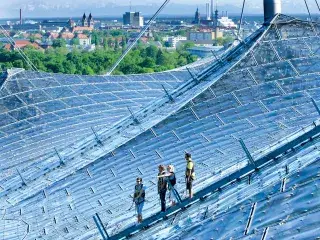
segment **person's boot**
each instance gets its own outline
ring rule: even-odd
[[[138,215],[137,218],[137,223],[140,223],[140,215]]]
[[[140,217],[140,223],[142,223],[143,219],[141,214]]]

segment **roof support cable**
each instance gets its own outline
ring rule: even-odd
[[[317,6],[320,12],[320,7],[317,0],[315,0]]]
[[[239,26],[237,36],[237,40],[241,41],[242,38],[240,37],[241,31],[241,27],[243,23],[243,16],[245,4],[246,0],[243,0],[243,4],[241,14]]]
[[[117,67],[120,63],[130,51],[135,45],[138,41],[151,25],[156,18],[166,5],[168,4],[170,0],[166,0],[157,11],[151,18],[146,25],[139,34],[134,40],[126,49],[117,61],[112,67],[106,75],[111,75],[112,73]]]
[[[311,15],[307,1],[308,0],[304,0],[306,6],[309,16],[309,22],[312,28],[316,35],[318,35],[316,29],[313,24],[313,20]]]
[[[25,53],[18,47],[16,47],[16,48],[18,52],[26,63],[28,64],[33,71],[35,71],[39,72],[35,65],[34,65]],[[11,38],[8,32],[4,29],[2,25],[0,25],[1,29],[2,27],[2,32],[8,40],[11,45],[15,46],[15,42],[13,38]]]

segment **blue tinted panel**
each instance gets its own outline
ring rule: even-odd
[[[7,114],[0,114],[0,127],[14,122],[15,120]]]
[[[33,117],[41,113],[39,110],[34,107],[24,107],[17,110],[9,112],[10,115],[19,121],[28,118]]]
[[[73,109],[69,109],[55,112],[56,115],[64,118],[69,117],[73,117],[81,115],[86,113],[85,111],[78,108],[71,108]]]
[[[48,101],[50,98],[41,90],[34,90],[36,91],[21,93],[18,95],[22,100],[28,104],[38,103],[39,102]]]
[[[53,100],[55,101],[50,101],[42,103],[37,105],[39,109],[40,109],[45,112],[51,112],[59,110],[61,110],[67,107],[67,105],[61,101],[57,100]]]
[[[77,95],[74,91],[71,90],[71,88],[64,86],[62,87],[58,87],[45,89],[46,92],[53,98],[58,98],[71,97]]]
[[[35,86],[39,88],[53,87],[61,85],[58,82],[51,78],[46,78],[44,79],[31,79],[30,82]]]
[[[98,93],[102,91],[100,90],[93,85],[74,85],[76,86],[71,86],[71,87],[74,91],[80,95],[84,95],[89,94]]]
[[[28,91],[34,89],[34,87],[28,80],[24,79],[20,79],[20,80],[11,81],[7,81],[6,83],[6,87],[11,93],[15,93]]]
[[[63,100],[65,103],[72,107],[76,107],[84,105],[89,105],[94,103],[94,101],[93,101],[87,97],[83,96],[78,96],[80,97],[75,97],[64,99]]]
[[[29,119],[28,118],[28,122],[29,122],[36,125],[45,124],[50,122],[59,120],[59,117],[53,114],[49,113],[50,114],[45,114]]]
[[[22,107],[24,104],[19,98],[13,95],[11,96],[10,96],[0,99],[0,106],[2,106],[9,110],[14,110],[14,109]]]
[[[120,99],[114,95],[110,93],[105,93],[103,94],[97,94],[88,96],[88,97],[97,102],[106,102],[118,100]]]

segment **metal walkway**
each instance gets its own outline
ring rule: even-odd
[[[185,199],[179,204],[173,207],[168,208],[166,212],[159,212],[145,219],[141,224],[132,226],[112,236],[109,236],[102,223],[102,221],[95,221],[98,228],[104,240],[114,240],[127,238],[135,234],[144,229],[146,229],[159,222],[166,219],[177,212],[182,211],[193,204],[204,199],[212,194],[216,191],[221,191],[222,188],[236,181],[240,181],[244,178],[249,176],[256,171],[258,171],[267,164],[277,164],[280,157],[287,155],[290,152],[294,152],[298,148],[320,137],[320,120],[317,120],[312,124],[285,138],[261,152],[260,156],[256,157],[258,158],[252,162],[253,158],[248,151],[243,141],[240,138],[240,143],[247,153],[248,159],[248,165],[237,171],[205,188],[194,194],[193,199]]]

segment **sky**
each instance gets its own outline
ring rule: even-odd
[[[0,0],[0,18],[13,17],[17,17],[17,12],[21,7],[25,16],[35,17],[34,16],[46,15],[50,16],[59,14],[64,17],[70,14],[70,16],[77,16],[85,11],[92,11],[95,16],[100,16],[113,14],[121,16],[124,11],[128,11],[130,0]],[[173,14],[177,12],[181,15],[185,13],[186,15],[193,14],[198,5],[200,12],[205,13],[205,4],[212,0],[171,0],[168,6],[164,9],[163,13]],[[131,0],[132,10],[142,11],[146,15],[154,13],[157,8],[164,0]],[[304,0],[282,0],[283,12],[286,13],[307,13]],[[218,3],[220,10],[225,11],[240,13],[243,0],[219,0]],[[246,12],[261,14],[263,10],[263,0],[246,0]],[[314,0],[307,0],[313,13],[319,13]]]

